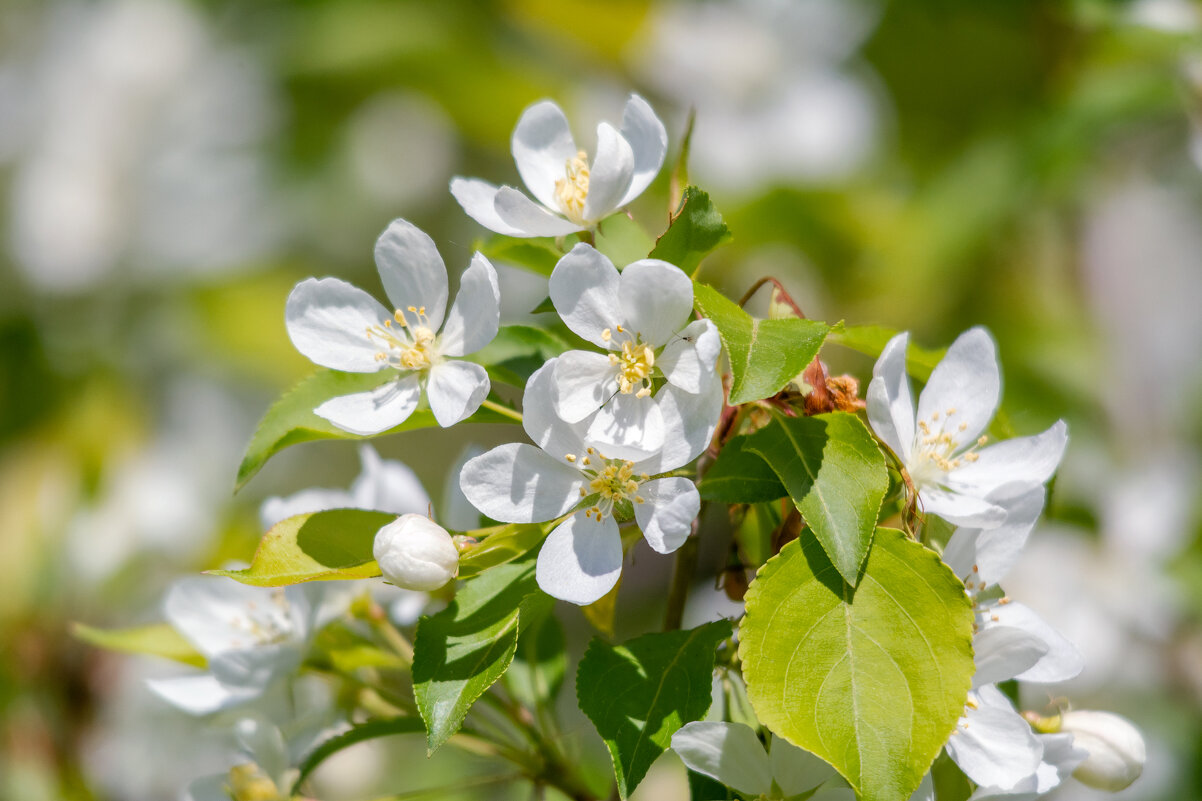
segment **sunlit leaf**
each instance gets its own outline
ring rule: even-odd
[[[713,205],[707,193],[694,186],[689,186],[685,190],[681,206],[666,232],[660,236],[650,254],[651,258],[661,259],[677,266],[694,277],[701,261],[712,251],[731,240],[732,235],[721,215]]]
[[[705,474],[698,486],[702,498],[723,503],[752,503],[779,499],[788,494],[776,473],[761,456],[746,449],[747,436],[739,436],[733,438],[724,445],[718,458]]]
[[[164,623],[121,629],[102,629],[75,622],[71,628],[72,635],[83,642],[112,651],[158,656],[204,669],[207,663],[205,657],[171,625]]]

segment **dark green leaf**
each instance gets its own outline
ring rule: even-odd
[[[933,552],[894,529],[878,529],[858,588],[847,586],[814,537],[805,532],[762,567],[746,596],[746,614],[741,625],[739,652],[750,699],[758,717],[772,732],[832,763],[864,801],[907,801],[961,717],[974,668],[972,649],[973,611],[961,583]]]
[[[855,586],[859,569],[870,547],[878,513],[889,484],[889,476],[883,455],[872,436],[857,417],[847,413],[837,412],[811,417],[778,417],[768,426],[750,435],[745,449],[763,458],[777,474],[806,523],[813,531],[842,576],[850,585]]]
[[[465,583],[447,609],[420,621],[415,639],[412,673],[417,706],[426,725],[428,750],[431,754],[459,730],[472,704],[505,673],[515,654],[520,620],[545,614],[552,600],[538,589],[535,579],[535,564],[533,558],[498,566]]]
[[[709,286],[694,282],[694,304],[697,310],[716,324],[730,361],[732,377],[729,403],[735,405],[769,397],[776,394],[798,375],[818,353],[829,329],[825,323],[799,319],[758,320],[752,317],[740,307]]]
[[[666,232],[659,237],[654,248],[649,254],[651,258],[661,259],[679,267],[684,271],[694,276],[702,259],[715,249],[732,239],[730,230],[712,203],[707,193],[694,186],[688,186],[684,193],[681,206]]]
[[[207,572],[232,578],[242,583],[258,586],[281,586],[311,581],[367,578],[381,575],[372,551],[376,532],[383,526],[397,518],[395,514],[355,509],[335,509],[297,515],[275,524],[263,537],[249,567],[243,570],[213,570]]]
[[[577,694],[580,708],[592,721],[611,752],[620,795],[626,799],[643,778],[653,762],[669,747],[672,735],[684,724],[702,718],[711,704],[711,677],[717,645],[731,635],[731,624],[725,620],[705,624],[695,629],[643,635],[617,647],[594,638],[577,670]]]
[[[397,377],[396,371],[386,370],[376,373],[348,373],[319,368],[317,372],[305,379],[275,402],[256,429],[238,470],[235,490],[239,490],[260,470],[270,457],[287,447],[309,441],[331,438],[357,440],[368,439],[345,431],[313,413],[313,409],[332,398],[371,390]],[[389,434],[438,425],[430,410],[416,410],[404,423],[384,433]],[[509,418],[487,409],[479,409],[467,422],[497,423],[515,422]]]
[[[702,498],[723,503],[751,503],[774,500],[784,497],[788,494],[773,470],[759,455],[746,450],[745,445],[748,440],[747,436],[736,436],[724,445],[718,458],[706,473],[698,488]]]

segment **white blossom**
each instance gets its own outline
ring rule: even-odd
[[[776,790],[790,797],[811,791],[836,776],[835,770],[819,758],[779,737],[772,737],[768,753],[754,731],[742,723],[696,721],[686,724],[673,734],[670,745],[688,768],[711,778],[749,797],[768,796]],[[847,801],[855,798],[850,789],[845,789]],[[841,796],[832,795],[828,797],[832,801]]]
[[[661,260],[645,259],[630,263],[620,274],[609,259],[587,244],[579,244],[558,262],[549,280],[549,294],[558,312],[571,331],[609,352],[569,351],[558,358],[553,399],[557,414],[569,424],[591,418],[586,437],[604,447],[608,455],[639,460],[659,449],[664,443],[665,425],[660,406],[652,395],[654,379],[662,377],[669,385],[695,395],[711,381],[721,345],[716,328],[709,320],[690,321],[693,304],[692,281],[678,268]]]
[[[1072,735],[1074,744],[1087,752],[1088,756],[1073,772],[1074,778],[1091,787],[1114,792],[1125,789],[1141,775],[1146,759],[1146,747],[1141,733],[1130,721],[1114,713],[1086,710],[1070,710],[1060,716],[1060,730]]]
[[[685,465],[703,451],[714,431],[722,402],[721,386],[715,376],[695,394],[670,386],[660,391],[668,433],[660,450],[638,461],[610,457],[586,440],[590,419],[568,424],[555,414],[553,400],[557,359],[552,359],[531,376],[523,398],[523,426],[538,447],[520,443],[503,444],[467,462],[460,476],[461,488],[470,502],[488,516],[504,522],[525,523],[548,521],[575,511],[551,532],[538,555],[536,577],[541,588],[552,596],[581,605],[592,603],[607,593],[619,579],[624,555],[614,507],[632,508],[636,520],[650,546],[659,553],[670,553],[684,543],[701,502],[693,481],[683,477],[650,477]]]
[[[386,581],[404,589],[430,592],[445,585],[458,574],[459,553],[449,533],[424,515],[409,513],[401,516],[378,531],[373,543],[373,554]]]
[[[289,335],[297,349],[316,364],[342,371],[368,373],[388,369],[397,371],[397,378],[369,391],[333,398],[313,410],[340,428],[359,435],[377,434],[404,422],[417,407],[423,391],[440,426],[449,427],[476,412],[491,387],[486,371],[480,365],[446,358],[467,355],[486,346],[499,329],[499,289],[494,268],[479,252],[462,276],[459,293],[447,313],[448,284],[445,265],[430,237],[405,220],[394,220],[376,243],[375,258],[386,294],[396,310],[392,313],[363,291],[335,278],[307,279],[296,286],[288,299],[286,321]]]
[[[626,103],[620,131],[604,121],[597,128],[597,154],[590,165],[587,153],[576,145],[563,111],[552,100],[539,101],[524,111],[513,133],[512,152],[520,175],[535,201],[511,186],[498,187],[482,180],[457,177],[451,181],[451,191],[468,215],[487,228],[502,234],[520,237],[559,236],[593,228],[606,217],[633,200],[646,189],[661,168],[667,149],[667,135],[663,124],[643,98],[632,94]]]
[[[1039,435],[1015,438],[985,447],[988,437],[983,434],[997,407],[1000,393],[1000,376],[994,342],[984,328],[976,327],[959,336],[932,373],[919,398],[916,413],[905,366],[908,334],[902,333],[890,340],[876,363],[867,395],[867,413],[874,431],[896,454],[917,491],[923,510],[957,525],[989,528],[1001,524],[1007,515],[1002,502],[1048,480],[1058,465],[1067,441],[1066,426],[1061,420]]]
[[[259,588],[217,578],[189,577],[177,581],[168,591],[164,606],[167,621],[208,661],[206,673],[147,681],[150,688],[167,701],[190,714],[203,715],[256,699],[277,680],[292,674],[302,661],[313,635],[338,611],[336,604],[326,603],[324,588],[313,585],[296,585],[285,588]]]

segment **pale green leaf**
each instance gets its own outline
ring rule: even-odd
[[[775,733],[831,763],[865,801],[907,801],[961,717],[974,668],[972,650],[973,611],[962,585],[936,554],[893,529],[878,529],[859,586],[853,589],[842,580],[816,539],[805,533],[762,567],[746,595],[746,614],[741,625],[739,651],[750,700],[760,720]]]
[[[381,575],[372,551],[376,531],[396,518],[395,514],[355,509],[335,509],[297,515],[279,522],[264,535],[249,567],[243,570],[212,570],[207,572],[232,578],[243,583],[258,586],[281,586],[311,581],[367,578]]]
[[[368,438],[346,432],[313,413],[313,409],[334,397],[368,391],[398,377],[395,370],[386,370],[376,373],[349,373],[320,368],[316,372],[279,398],[270,408],[257,428],[238,469],[235,490],[241,489],[273,455],[290,446],[309,441],[324,439],[362,440]],[[389,434],[438,425],[429,409],[420,409],[413,412],[405,422],[382,434]],[[504,415],[482,408],[469,418],[466,422],[497,423],[515,422]]]
[[[505,673],[515,654],[521,620],[545,614],[552,601],[536,587],[534,559],[528,559],[495,567],[463,585],[448,608],[419,622],[414,644],[413,678],[415,701],[426,725],[428,750],[431,754],[459,730],[472,704]]]
[[[703,718],[711,703],[711,677],[717,645],[731,635],[731,624],[725,620],[705,624],[692,630],[647,634],[615,647],[594,638],[580,664],[577,673],[577,693],[580,709],[591,719],[610,751],[621,798],[627,798],[646,774],[652,763],[669,747],[671,737],[683,724]]]
[[[498,234],[488,239],[475,242],[475,249],[491,260],[519,267],[548,277],[563,254],[556,246],[554,238],[516,238]]]
[[[611,260],[619,269],[635,261],[645,258],[655,243],[640,224],[624,213],[620,212],[609,217],[599,224],[595,238],[595,246],[597,250]]]
[[[875,358],[879,357],[885,346],[899,331],[881,326],[863,326],[844,326],[831,332],[828,337],[828,341]],[[907,348],[907,373],[925,382],[934,368],[946,353],[946,349],[927,349],[910,342]]]
[[[667,230],[657,240],[654,248],[649,254],[651,258],[661,259],[677,266],[694,277],[702,259],[715,249],[731,240],[732,235],[721,215],[712,204],[708,194],[694,186],[689,186],[685,190],[680,207]]]
[[[778,417],[768,426],[749,436],[745,449],[759,456],[775,471],[806,523],[813,531],[844,580],[855,587],[859,569],[870,547],[882,502],[889,485],[889,476],[884,457],[875,441],[858,417],[848,413],[837,412],[809,417]]]
[[[205,657],[171,625],[164,623],[121,629],[101,629],[74,622],[71,629],[72,635],[79,640],[94,646],[113,651],[158,656],[204,669],[207,663]]]
[[[818,353],[830,328],[823,322],[798,319],[761,320],[752,317],[738,305],[707,285],[694,282],[694,305],[699,312],[713,321],[717,327],[730,361],[732,380],[729,402],[734,405],[762,399],[776,394],[798,375]]]
[[[539,545],[558,521],[554,520],[546,523],[528,524],[507,524],[465,533],[479,538],[480,542],[467,548],[462,552],[459,563],[459,578],[470,578],[490,568],[513,561],[529,553]]]

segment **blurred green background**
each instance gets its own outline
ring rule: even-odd
[[[1078,706],[1119,710],[1143,726],[1151,753],[1145,776],[1119,799],[1202,798],[1202,557],[1197,490],[1202,469],[1202,6],[1187,0],[927,0],[824,0],[388,2],[381,0],[4,0],[0,7],[0,799],[171,799],[194,777],[229,766],[224,737],[158,702],[141,684],[159,666],[88,649],[68,637],[70,621],[114,626],[159,619],[158,600],[169,579],[252,553],[261,499],[311,486],[346,486],[359,470],[353,445],[312,443],[281,454],[236,498],[231,489],[241,450],[268,402],[311,369],[286,340],[282,305],[293,283],[310,275],[335,275],[378,293],[370,248],[389,220],[402,215],[431,233],[455,275],[485,232],[458,209],[446,186],[453,174],[516,184],[508,137],[523,107],[545,96],[559,101],[586,147],[597,120],[617,120],[627,92],[643,93],[668,124],[672,160],[690,107],[697,113],[689,173],[725,215],[736,239],[705,262],[702,277],[737,297],[760,275],[780,277],[810,317],[911,329],[919,343],[942,347],[970,324],[989,325],[1002,349],[1006,409],[1017,433],[1031,433],[1064,416],[1072,441],[1047,514],[1007,588],[1075,640],[1089,661],[1085,674],[1061,689]],[[398,744],[349,750],[319,777],[324,798],[362,798],[437,784],[476,768]],[[480,427],[411,433],[377,441],[382,453],[412,465],[436,500],[461,446],[499,442],[508,432]],[[667,562],[644,557],[624,586],[619,615],[660,603]],[[503,314],[518,321],[546,294],[541,278],[502,266]],[[668,170],[632,210],[654,236],[668,221]],[[683,773],[668,758],[639,793],[645,800],[677,798]],[[872,361],[831,347],[831,365],[867,378]],[[1073,801],[1104,797],[1071,783],[1053,797]],[[704,554],[711,575],[721,566],[722,548]],[[494,788],[445,798],[500,798]],[[596,739],[583,720],[568,735]]]

